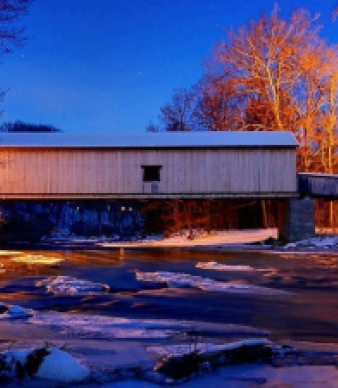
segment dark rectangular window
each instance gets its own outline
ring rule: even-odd
[[[146,166],[142,166],[143,172],[143,182],[159,182],[160,180],[160,171],[162,167],[163,166],[153,165],[150,165]]]

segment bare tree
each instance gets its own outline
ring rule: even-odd
[[[227,40],[219,44],[209,61],[209,74],[205,89],[210,96],[210,84],[216,98],[207,100],[203,110],[211,121],[214,117],[215,101],[227,100],[227,104],[222,105],[219,110],[225,116],[216,127],[219,131],[232,124],[232,130],[292,130],[300,143],[298,162],[298,168],[304,171],[315,170],[332,171],[334,154],[332,148],[336,141],[336,119],[337,91],[335,78],[338,71],[338,56],[336,47],[330,47],[319,36],[319,28],[316,15],[313,19],[306,10],[302,9],[293,13],[289,20],[280,19],[277,8],[268,16],[262,16],[259,20],[250,22],[234,32],[230,32]],[[320,157],[326,165],[320,165]],[[229,106],[232,113],[227,113]]]
[[[161,112],[160,119],[164,126],[164,130],[169,131],[189,131],[196,130],[196,119],[195,112],[198,98],[197,94],[195,90],[180,89],[176,90],[172,98],[172,101],[161,108]]]
[[[250,130],[267,131],[272,130],[293,131],[299,143],[297,162],[298,170],[331,173],[338,173],[338,47],[328,45],[319,35],[318,15],[312,17],[306,9],[294,11],[288,19],[281,19],[277,8],[269,15],[263,15],[257,20],[251,21],[236,31],[230,31],[226,39],[218,45],[208,60],[207,72],[192,90],[174,94],[173,101],[162,109],[162,116],[168,130],[192,130],[203,129],[213,131],[236,130]],[[332,13],[333,19],[338,15],[337,6]],[[263,210],[269,204],[262,202]],[[329,214],[332,222],[332,205]]]
[[[0,0],[0,57],[6,54],[13,52],[14,49],[23,45],[26,39],[24,35],[25,27],[19,26],[17,22],[19,21],[20,17],[28,12],[28,9],[33,0]],[[4,90],[0,90],[0,101],[3,101],[6,91]]]
[[[25,42],[25,38],[24,34],[25,28],[17,24],[17,23],[21,16],[27,13],[29,7],[33,0],[0,0],[0,55],[6,54],[12,52],[14,48],[21,46]]]

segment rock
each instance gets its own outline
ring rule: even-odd
[[[198,371],[202,362],[201,357],[197,352],[193,352],[182,356],[170,356],[166,357],[155,366],[154,371],[165,375],[166,376],[175,380],[179,380],[190,377]]]
[[[9,309],[8,306],[4,305],[0,305],[0,314],[2,314],[7,313]]]
[[[28,355],[26,360],[25,367],[26,373],[30,376],[32,376],[36,374],[40,367],[40,366],[45,358],[45,357],[49,355],[51,351],[46,347],[42,347],[34,350],[30,353]]]
[[[235,344],[225,345],[225,349],[217,350],[214,348],[204,353],[197,351],[181,356],[167,356],[156,365],[154,369],[155,372],[162,374],[174,380],[181,380],[192,376],[197,373],[209,371],[216,367],[233,364],[247,363],[267,361],[271,361],[273,353],[272,348],[263,343],[261,344],[252,342],[252,344]]]

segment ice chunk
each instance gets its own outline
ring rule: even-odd
[[[104,284],[91,282],[92,281],[82,280],[68,276],[59,276],[57,277],[50,277],[36,282],[36,286],[41,287],[45,286],[49,293],[60,295],[91,295],[98,294],[103,292],[107,292],[111,289],[108,285]]]

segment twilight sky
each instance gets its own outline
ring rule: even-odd
[[[262,12],[270,13],[276,0],[85,0],[35,0],[28,16],[23,19],[29,39],[25,47],[4,58],[1,67],[1,88],[10,88],[3,104],[4,112],[0,121],[13,121],[20,120],[32,123],[50,124],[67,132],[143,132],[150,119],[156,122],[160,107],[171,98],[174,89],[192,86],[202,74],[205,60],[216,42],[225,38],[224,32],[231,28],[236,28],[251,19],[258,18]],[[330,21],[330,13],[337,4],[337,0],[279,0],[282,15],[301,7],[307,7],[312,13],[321,12],[322,35],[330,42],[338,42],[338,20],[334,25]]]

